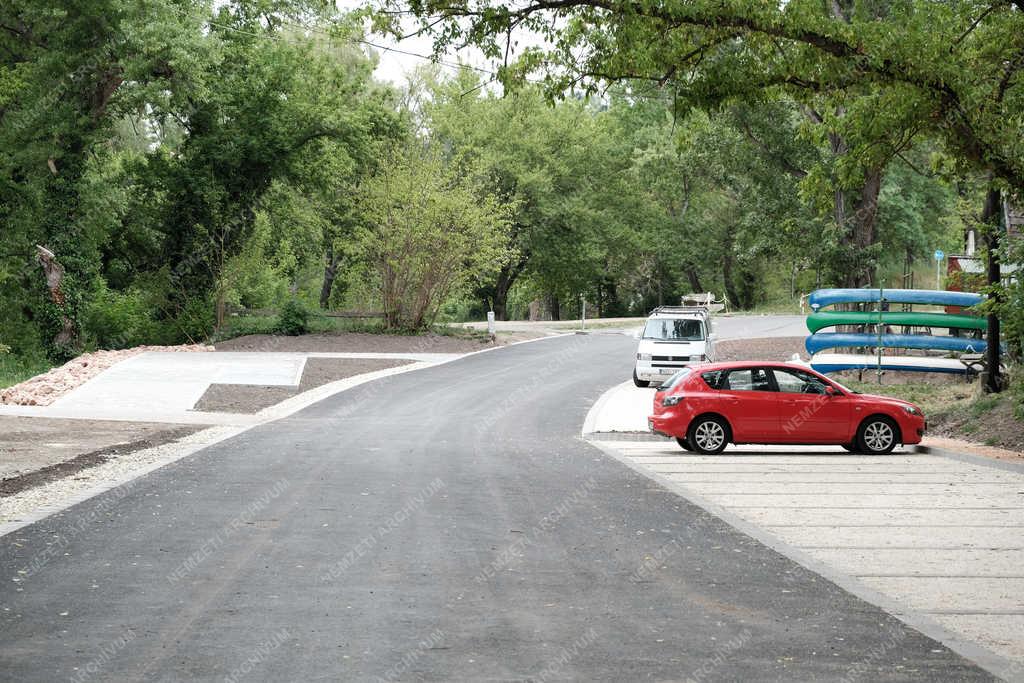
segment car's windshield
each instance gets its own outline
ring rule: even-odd
[[[652,319],[647,321],[642,338],[666,341],[700,341],[704,340],[703,326],[700,320],[694,319]]]

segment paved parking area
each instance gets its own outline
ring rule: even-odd
[[[637,469],[668,484],[690,500],[758,534],[781,552],[826,568],[828,578],[846,577],[883,597],[888,610],[912,623],[928,620],[960,638],[1015,662],[1024,673],[1024,470],[1018,465],[928,454],[896,453],[889,456],[854,456],[834,448],[732,447],[718,457],[683,453],[673,441],[604,441],[595,433],[593,442]]]

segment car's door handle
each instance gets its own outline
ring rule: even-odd
[[[796,401],[792,400],[785,400],[782,402],[786,405],[794,405]]]

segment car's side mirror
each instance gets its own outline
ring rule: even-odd
[[[840,396],[842,394],[832,386],[826,386],[824,390],[825,395],[832,397]]]

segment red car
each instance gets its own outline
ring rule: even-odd
[[[926,425],[922,410],[912,403],[888,397],[860,394],[806,367],[794,364],[763,362],[712,363],[683,369],[657,390],[648,426],[654,433],[675,438],[684,450],[708,454],[720,453],[729,443],[839,445],[849,451],[876,454],[889,453],[898,443],[915,444],[921,441]]]

